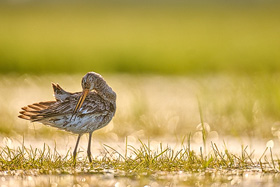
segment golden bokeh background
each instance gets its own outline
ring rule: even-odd
[[[1,92],[0,129],[1,136],[19,136],[31,134],[35,137],[66,135],[67,133],[35,123],[35,125],[17,118],[20,107],[35,102],[53,100],[50,82],[57,82],[65,89],[73,92],[81,90],[80,83],[81,78],[86,72],[93,71],[100,73],[118,94],[117,113],[112,123],[105,128],[95,133],[95,137],[116,141],[127,136],[139,138],[177,138],[196,133],[200,120],[197,98],[200,100],[204,119],[208,123],[214,138],[219,136],[250,137],[258,137],[267,140],[280,137],[280,74],[280,10],[280,4],[275,1],[266,2],[262,1],[148,1],[143,2],[137,1],[58,1],[37,2],[33,1],[6,1],[0,3],[0,88]]]

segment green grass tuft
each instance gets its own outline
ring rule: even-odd
[[[86,157],[78,157],[75,164],[70,150],[64,155],[59,154],[55,148],[51,149],[45,143],[43,149],[22,146],[14,149],[9,148],[8,146],[0,147],[0,171],[12,174],[13,171],[22,170],[26,172],[32,171],[38,174],[62,174],[85,173],[103,173],[109,169],[119,174],[126,176],[137,175],[151,175],[161,171],[168,172],[204,172],[210,169],[213,170],[247,170],[267,172],[278,172],[280,159],[273,159],[272,149],[268,158],[265,154],[267,150],[265,150],[263,154],[258,160],[254,161],[253,153],[247,153],[247,147],[243,148],[241,155],[230,153],[226,148],[223,152],[218,148],[216,144],[212,142],[208,154],[204,156],[202,153],[197,153],[188,146],[183,145],[180,149],[176,150],[168,146],[163,147],[162,142],[155,151],[151,149],[149,140],[146,145],[143,141],[139,140],[141,146],[137,148],[130,145],[126,144],[125,153],[123,154],[119,152],[114,148],[105,144],[101,156],[95,157],[92,164],[88,162]]]

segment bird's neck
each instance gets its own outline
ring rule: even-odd
[[[105,82],[105,84],[101,84],[96,87],[96,90],[99,95],[104,99],[107,100],[112,103],[115,103],[116,99],[116,94],[109,85]]]

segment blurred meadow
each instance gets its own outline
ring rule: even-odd
[[[141,2],[135,1],[83,1],[79,2],[53,1],[43,2],[27,1],[12,1],[0,2],[0,144],[0,175],[4,176],[6,172],[18,167],[8,165],[1,154],[8,154],[7,147],[16,150],[19,146],[24,146],[42,149],[45,143],[64,155],[71,151],[78,136],[36,123],[32,123],[16,118],[21,107],[35,102],[53,100],[53,91],[50,82],[59,83],[62,88],[72,92],[81,91],[81,78],[86,72],[93,71],[101,74],[117,94],[117,112],[111,123],[104,128],[93,133],[93,156],[98,161],[105,150],[104,144],[109,145],[114,151],[127,154],[127,143],[133,147],[132,155],[136,153],[136,148],[142,146],[150,151],[163,144],[169,146],[171,152],[163,151],[153,159],[175,152],[181,145],[188,144],[198,153],[197,157],[190,157],[191,153],[189,146],[187,159],[202,160],[202,167],[194,171],[208,171],[203,176],[191,175],[187,183],[182,182],[185,178],[172,179],[173,173],[160,179],[161,175],[136,182],[134,178],[111,179],[103,175],[90,176],[69,176],[47,179],[18,180],[9,178],[1,179],[6,185],[16,184],[24,186],[49,185],[51,180],[64,186],[67,177],[76,184],[85,185],[81,177],[92,182],[106,178],[100,186],[126,186],[132,183],[136,186],[188,185],[199,186],[198,179],[204,185],[217,184],[243,185],[247,184],[262,185],[279,184],[279,176],[271,176],[274,181],[259,181],[259,174],[256,180],[246,181],[246,172],[243,178],[223,178],[222,174],[217,174],[217,180],[207,176],[210,165],[219,169],[220,160],[224,161],[224,157],[220,156],[213,143],[224,151],[229,163],[233,162],[227,151],[237,154],[242,150],[240,157],[232,156],[243,166],[230,165],[243,171],[253,166],[244,164],[250,162],[261,171],[268,171],[263,169],[261,159],[265,158],[268,164],[273,168],[273,172],[279,173],[280,127],[280,4],[275,1],[212,1],[162,1]],[[131,163],[121,167],[115,159],[113,163],[105,159],[106,165],[97,166],[105,173],[111,173],[108,168],[132,173],[139,172],[149,173],[148,167],[140,166],[146,159],[141,157],[140,164],[131,169],[136,162]],[[80,145],[80,161],[86,156],[87,136],[83,136]],[[179,171],[179,166],[170,168],[155,169],[161,171]],[[259,158],[260,163],[255,165],[252,158]],[[193,171],[189,166],[180,171]],[[212,157],[213,152],[219,159],[213,164],[216,157]],[[271,161],[267,160],[266,154],[270,155]],[[148,142],[146,147],[140,140]],[[278,159],[274,164],[273,157]],[[256,175],[249,172],[250,177]]]
[[[280,56],[279,51],[280,45],[279,4],[270,2],[227,2],[223,1],[210,3],[204,1],[176,2],[166,1],[161,3],[154,1],[149,3],[113,1],[107,3],[99,1],[79,3],[53,2],[45,3],[41,2],[25,3],[13,1],[9,3],[1,3],[0,12],[0,21],[1,25],[0,36],[0,73],[14,72],[23,74],[28,73],[36,74],[47,73],[83,73],[89,71],[89,67],[97,72],[122,73],[183,74],[182,75],[212,73],[253,73],[257,72],[274,73],[279,71],[280,67],[279,60]]]

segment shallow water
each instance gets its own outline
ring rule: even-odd
[[[155,173],[150,176],[140,175],[133,175],[128,177],[113,171],[108,170],[101,174],[95,174],[87,173],[89,174],[78,173],[71,175],[67,174],[51,175],[26,175],[21,171],[12,173],[12,177],[8,172],[4,174],[2,173],[0,178],[1,186],[21,186],[25,187],[46,186],[95,186],[106,187],[112,186],[116,187],[129,186],[143,186],[147,187],[149,186],[153,187],[166,186],[209,186],[213,187],[218,186],[252,186],[256,187],[271,186],[280,186],[280,177],[279,173],[266,173],[247,171],[231,170],[233,171],[220,170],[218,171],[210,170],[200,173],[189,173],[179,172],[175,173],[161,172]]]

